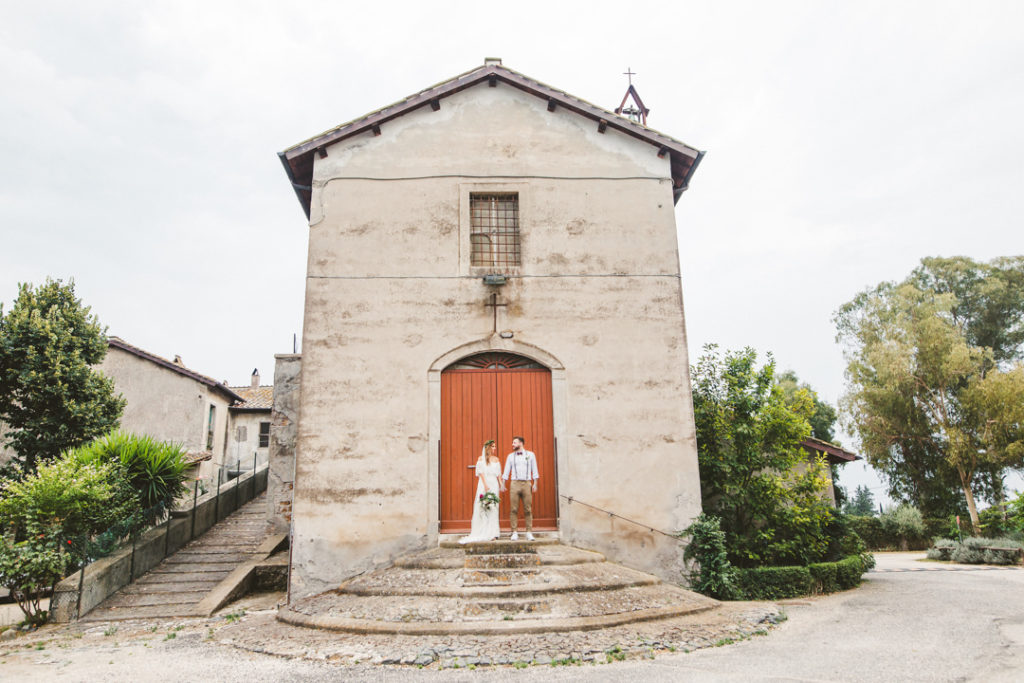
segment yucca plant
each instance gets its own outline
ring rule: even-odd
[[[99,462],[116,464],[124,481],[132,490],[141,512],[151,521],[172,505],[177,498],[185,493],[185,448],[179,444],[159,441],[149,436],[116,431],[73,450],[73,457],[83,463]]]

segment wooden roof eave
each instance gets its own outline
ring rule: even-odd
[[[585,117],[652,145],[659,150],[666,149],[671,156],[674,186],[673,193],[675,202],[687,188],[689,182],[704,153],[682,142],[553,88],[500,65],[487,65],[461,75],[362,117],[315,136],[278,154],[291,184],[308,218],[310,209],[312,178],[312,155],[329,146],[370,130],[379,130],[382,124],[485,81],[505,83],[549,102]]]

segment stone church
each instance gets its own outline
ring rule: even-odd
[[[558,535],[563,543],[603,552],[610,560],[678,582],[681,544],[667,534],[685,528],[701,507],[674,206],[686,189],[703,153],[626,116],[620,116],[489,60],[482,66],[294,146],[279,155],[310,225],[302,354],[281,356],[274,387],[294,394],[275,396],[277,437],[272,441],[271,503],[281,522],[292,524],[291,598],[331,589],[348,577],[389,564],[403,553],[435,546],[444,536],[469,530],[475,484],[473,466],[486,439],[496,439],[503,462],[518,435],[537,456],[541,479],[534,500],[534,530]],[[503,529],[508,530],[508,496],[501,507]]]

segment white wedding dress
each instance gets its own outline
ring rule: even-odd
[[[489,491],[499,496],[499,480],[502,472],[500,462],[486,464],[482,457],[476,464],[477,480],[478,484],[474,498],[474,503],[470,534],[460,539],[460,543],[466,543],[488,541],[499,537],[500,529],[499,506],[495,505],[488,510],[484,509],[481,503],[480,496]],[[485,481],[480,481],[479,476],[483,472]]]

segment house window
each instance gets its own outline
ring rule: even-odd
[[[214,441],[215,410],[215,406],[212,404],[209,406],[208,421],[207,439],[206,446],[206,450],[212,450]]]
[[[263,448],[269,446],[271,422],[260,422],[259,427],[259,447]]]
[[[500,269],[519,266],[521,262],[518,211],[518,193],[486,194],[472,193],[470,197],[470,222],[471,266],[492,267]]]

